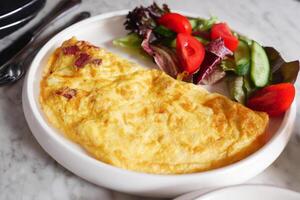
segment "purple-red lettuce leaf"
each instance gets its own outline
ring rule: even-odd
[[[151,39],[151,38],[155,37],[154,36],[152,32],[154,32],[150,29],[147,29],[144,35],[144,38],[141,44],[142,49],[148,54],[148,55],[153,56],[154,52],[150,45]]]
[[[284,82],[288,82],[293,83],[296,81],[299,70],[299,62],[298,60],[290,62],[286,62],[275,48],[271,47],[264,47],[264,48],[266,52],[270,63],[271,71],[271,83],[274,84]]]
[[[127,14],[125,24],[124,22],[125,28],[125,29],[130,31],[131,32],[136,33],[141,36],[142,36],[146,33],[147,29],[151,29],[156,28],[157,24],[156,20],[164,14],[170,12],[170,10],[166,4],[163,5],[161,9],[155,2],[153,4],[147,7],[142,7],[144,6],[137,7],[131,11]]]
[[[223,78],[224,78],[226,74],[219,65],[215,65],[217,66],[215,67],[213,72],[208,74],[208,75],[203,78],[200,83],[205,85],[209,85],[213,84],[217,82]]]
[[[214,54],[222,59],[226,56],[231,55],[233,55],[232,51],[231,51],[227,48],[225,47],[224,40],[222,38],[218,38],[218,39],[212,41],[206,46],[206,50]]]
[[[153,58],[155,62],[161,70],[168,74],[169,75],[175,79],[180,71],[178,65],[179,67],[179,63],[175,52],[168,48],[160,45],[151,45],[151,49],[152,48],[154,53]]]
[[[268,57],[271,69],[271,73],[272,73],[278,70],[283,63],[285,62],[284,60],[276,49],[272,47],[264,47],[264,49]]]
[[[193,78],[193,82],[196,84],[201,84],[210,85],[215,83],[221,79],[226,75],[224,71],[220,66],[220,64],[222,60],[225,56],[232,55],[232,52],[225,47],[223,39],[216,39],[218,40],[211,41],[206,47],[206,52],[204,60],[200,67],[199,71],[195,74]]]
[[[284,82],[295,83],[296,79],[297,81],[297,77],[299,70],[299,65],[300,65],[298,60],[290,62],[287,62],[283,63],[279,69],[273,73],[272,74],[272,82],[273,84],[278,83]]]
[[[175,78],[177,77],[178,73],[180,73],[178,59],[175,52],[172,50],[164,46],[151,44],[151,39],[153,36],[152,30],[148,29],[146,32],[144,39],[141,45],[143,49],[149,56],[153,57],[154,62],[155,62],[160,69],[172,77]]]
[[[217,82],[225,76],[225,72],[221,69],[222,70],[218,70],[220,69],[219,63],[220,65],[221,58],[210,52],[206,51],[206,54],[203,62],[198,72],[194,75],[193,80],[194,83],[197,84],[201,84],[210,85]],[[212,75],[216,72],[218,74],[214,75]]]

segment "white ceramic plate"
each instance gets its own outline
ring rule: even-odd
[[[300,193],[285,189],[272,186],[262,185],[237,185],[239,186],[228,187],[208,192],[204,194],[201,192],[195,192],[184,195],[175,199],[176,200],[300,200]]]
[[[39,52],[34,59],[27,74],[23,89],[23,107],[26,119],[33,134],[42,147],[58,162],[63,166],[79,176],[98,185],[106,187],[111,189],[133,194],[149,196],[171,197],[202,188],[207,188],[223,186],[242,183],[255,176],[269,166],[279,155],[286,145],[290,137],[292,127],[295,117],[295,102],[283,118],[278,118],[271,121],[269,133],[270,133],[270,141],[263,147],[255,153],[240,161],[231,165],[222,168],[200,173],[181,175],[158,175],[139,173],[118,168],[101,162],[91,157],[81,148],[76,144],[67,139],[57,130],[49,124],[40,108],[38,99],[40,88],[39,88],[42,71],[46,64],[49,57],[56,48],[60,46],[63,41],[75,36],[80,40],[86,40],[92,43],[109,49],[141,64],[153,67],[153,64],[135,56],[131,56],[120,49],[113,47],[111,42],[115,38],[126,35],[123,25],[124,16],[128,11],[119,11],[110,13],[99,15],[78,23],[64,30],[49,41]],[[214,87],[209,90],[224,92],[223,87]],[[192,16],[196,15],[186,14]]]

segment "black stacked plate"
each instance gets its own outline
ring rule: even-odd
[[[0,3],[0,39],[6,36],[15,31],[23,26],[35,17],[40,10],[42,9],[45,4],[46,0],[11,0],[5,1],[1,0]]]

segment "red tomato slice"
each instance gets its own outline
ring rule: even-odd
[[[177,35],[176,42],[176,52],[183,70],[186,71],[191,74],[196,72],[200,67],[200,66],[203,61],[205,54],[205,49],[203,45],[195,38],[193,36],[186,34],[180,33]]]
[[[166,13],[161,17],[159,18],[158,23],[177,33],[184,33],[191,34],[192,30],[192,27],[188,19],[184,16],[177,13]]]
[[[295,96],[295,88],[293,84],[287,83],[281,83],[269,86],[268,86],[254,93],[254,95],[248,100],[247,105],[250,108],[254,110],[267,112],[270,116],[278,116],[282,114],[289,108],[293,101]]]
[[[238,38],[233,35],[230,29],[226,23],[217,23],[219,24],[215,24],[212,26],[210,35],[212,40],[219,39],[217,38],[221,38],[224,40],[225,46],[233,52],[235,51],[238,45]]]

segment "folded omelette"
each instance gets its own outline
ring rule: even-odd
[[[159,70],[143,68],[103,49],[84,41],[78,41],[75,37],[63,43],[52,55],[46,68],[41,82],[40,99],[41,106],[49,122],[64,133],[67,137],[82,146],[90,155],[103,162],[125,169],[148,173],[163,174],[180,174],[204,171],[228,165],[244,158],[258,149],[264,144],[265,132],[268,122],[268,117],[266,113],[254,111],[217,93],[210,93],[200,86],[176,80]]]

